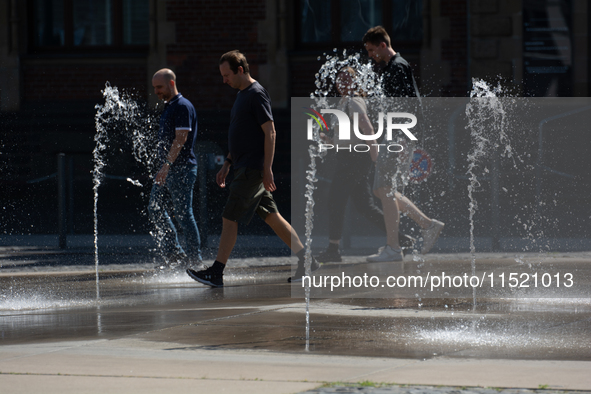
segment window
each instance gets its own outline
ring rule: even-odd
[[[344,0],[340,2],[340,42],[359,42],[367,30],[372,27],[382,24],[382,0]]]
[[[63,46],[65,42],[64,31],[64,9],[63,0],[51,0],[47,1],[39,0],[34,1],[34,11],[36,32],[35,37],[35,46]]]
[[[117,48],[146,47],[149,43],[149,0],[31,0],[29,4],[31,8],[32,44],[33,50],[56,49],[72,50],[83,49],[112,49]]]
[[[123,2],[123,45],[149,45],[149,17],[148,0],[127,0]]]
[[[331,40],[331,2],[324,0],[302,0],[302,9],[301,13],[302,17],[302,31],[301,38],[302,42],[327,42]]]
[[[112,5],[110,0],[84,0],[73,2],[73,46],[101,46],[113,44],[113,28],[111,23],[112,15]]]
[[[342,43],[360,43],[365,32],[370,28],[377,25],[382,25],[389,33],[393,41],[418,42],[422,41],[422,0],[300,0],[297,18],[299,22],[298,42],[301,47],[317,47]]]
[[[573,18],[572,13],[573,5],[571,0],[540,1],[529,0],[523,2],[523,39],[524,85],[526,94],[533,96],[571,96],[573,88]]]

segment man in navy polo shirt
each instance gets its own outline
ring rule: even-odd
[[[158,136],[158,154],[162,165],[155,177],[148,208],[150,217],[157,229],[156,240],[160,247],[168,268],[184,270],[188,264],[202,261],[200,246],[200,237],[193,213],[193,189],[197,174],[197,162],[193,148],[197,134],[197,118],[194,106],[178,92],[175,73],[168,69],[161,69],[154,74],[152,81],[154,92],[165,104],[160,119],[160,126]],[[171,194],[175,218],[185,234],[186,246],[186,253],[180,245],[176,229],[166,209],[164,202],[166,188]]]

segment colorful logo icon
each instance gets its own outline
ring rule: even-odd
[[[309,112],[305,112],[305,114],[311,116],[316,122],[319,126],[321,130],[328,131],[327,123],[326,122],[323,116],[318,112],[311,108],[302,107],[305,109],[311,111],[315,114],[313,114]]]

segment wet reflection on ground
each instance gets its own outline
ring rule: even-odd
[[[183,274],[167,274],[155,276],[152,272],[114,273],[104,274],[100,284],[100,299],[96,299],[94,278],[89,274],[24,275],[0,278],[0,344],[18,344],[51,341],[122,338],[131,335],[144,340],[174,343],[173,348],[190,350],[198,348],[255,349],[300,353],[305,349],[305,307],[302,298],[291,298],[291,286],[284,281],[290,267],[266,267],[262,268],[241,268],[228,275],[228,286],[222,289],[212,289],[198,284]],[[311,304],[311,328],[310,351],[314,353],[417,358],[448,357],[574,360],[591,360],[591,298],[479,298],[475,306],[470,298],[344,298],[314,299]]]

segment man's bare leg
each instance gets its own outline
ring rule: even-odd
[[[221,263],[225,265],[229,258],[237,239],[238,226],[237,222],[223,218],[223,226],[217,255],[216,260]]]
[[[299,238],[297,234],[290,224],[278,213],[269,213],[266,218],[265,221],[273,230],[288,247],[296,254],[305,248],[304,247]],[[292,240],[294,244],[292,246]]]
[[[304,247],[292,226],[278,213],[272,213],[267,215],[265,221],[274,231],[280,238],[292,251],[298,258],[298,264],[294,276],[288,278],[288,282],[300,280],[304,274],[304,256],[305,252]],[[315,271],[321,266],[312,258],[310,269],[313,273]]]
[[[398,205],[400,211],[405,213],[416,223],[423,229],[429,228],[432,224],[432,220],[425,215],[415,204],[406,197],[397,192],[395,194]]]
[[[394,196],[387,196],[388,192],[386,187],[375,190],[376,195],[381,199],[384,215],[387,238],[387,245],[396,250],[400,250],[398,233],[399,235],[399,213],[398,204]]]
[[[214,287],[224,287],[223,274],[227,262],[235,244],[237,239],[238,223],[222,217],[223,221],[223,224],[217,256],[212,266],[197,271],[192,269],[187,269],[187,274],[193,279],[201,283]]]

